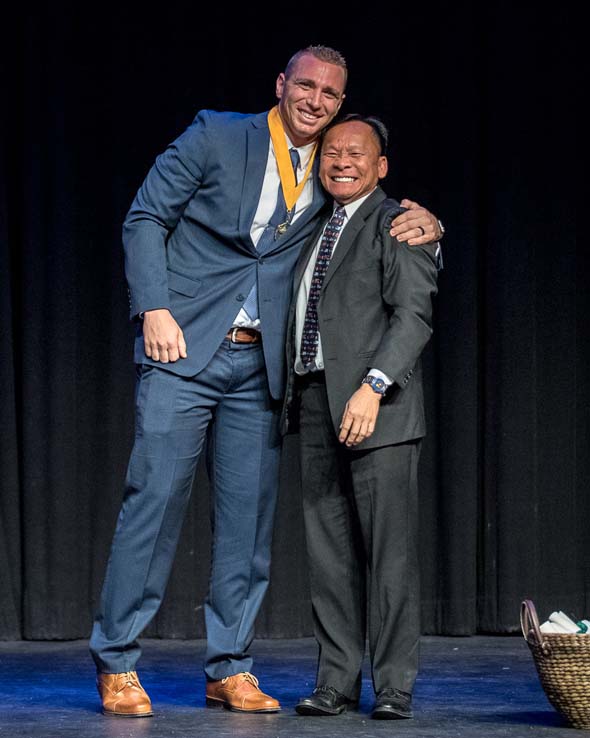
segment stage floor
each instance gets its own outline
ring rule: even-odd
[[[201,670],[204,641],[142,640],[143,654],[138,670],[142,682],[153,701],[154,718],[132,719],[108,718],[101,715],[94,680],[94,667],[87,650],[87,642],[0,642],[0,736],[8,738],[53,738],[71,736],[78,738],[301,738],[363,738],[386,736],[421,738],[571,738],[590,735],[587,731],[569,729],[544,696],[530,653],[522,637],[473,637],[465,638],[423,637],[421,648],[421,668],[414,694],[414,720],[376,721],[369,719],[373,696],[369,673],[365,677],[359,710],[334,717],[316,718],[298,716],[293,709],[299,698],[308,694],[314,686],[316,648],[312,639],[254,641],[252,652],[261,688],[281,701],[282,712],[270,715],[248,715],[204,707],[204,677]]]

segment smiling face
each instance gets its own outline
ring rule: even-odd
[[[380,144],[376,134],[369,124],[359,121],[351,121],[337,124],[326,133],[322,144],[320,166],[320,179],[327,192],[340,204],[345,205],[358,199],[371,192],[377,184],[387,173],[388,166],[386,157],[380,154]]]
[[[302,146],[312,142],[336,115],[343,101],[346,78],[345,70],[340,66],[323,61],[310,54],[303,54],[297,61],[287,78],[284,73],[279,74],[276,84],[276,94],[279,99],[279,112],[287,135],[295,146]]]

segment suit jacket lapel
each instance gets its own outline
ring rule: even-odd
[[[328,267],[324,280],[322,290],[326,289],[327,285],[336,271],[345,259],[347,253],[353,244],[356,236],[363,226],[366,219],[386,198],[385,192],[378,186],[375,191],[371,194],[353,215],[349,222],[347,222],[338,241],[336,249]]]
[[[251,128],[247,131],[246,154],[246,162],[240,204],[239,229],[245,242],[254,250],[254,246],[250,237],[250,230],[260,198],[267,162],[270,137],[267,120],[267,113],[262,113],[253,119]]]

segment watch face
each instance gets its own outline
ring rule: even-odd
[[[363,381],[371,386],[373,390],[383,395],[386,389],[386,385],[383,379],[371,376],[367,376]]]

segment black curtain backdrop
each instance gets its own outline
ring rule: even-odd
[[[423,633],[460,635],[517,632],[520,601],[532,597],[542,617],[555,609],[590,617],[588,251],[576,246],[574,194],[575,125],[573,107],[577,94],[572,26],[577,22],[564,8],[543,17],[537,5],[373,5],[344,20],[344,11],[310,22],[312,7],[277,11],[277,33],[264,32],[257,17],[223,7],[202,19],[195,4],[165,4],[155,13],[121,4],[116,8],[47,5],[46,10],[13,12],[2,46],[4,78],[0,144],[0,300],[1,304],[0,377],[3,421],[0,425],[0,639],[72,639],[89,635],[122,494],[126,463],[132,443],[134,372],[120,233],[125,212],[155,156],[190,123],[199,108],[258,112],[274,105],[274,80],[294,51],[313,42],[335,46],[349,59],[350,75],[345,111],[379,114],[391,129],[390,174],[384,186],[392,196],[416,199],[441,217],[447,228],[433,339],[424,353],[429,434],[421,458],[421,542]],[[259,637],[295,637],[311,633],[295,435],[285,441],[271,587],[259,620]],[[194,638],[204,634],[201,610],[209,568],[208,498],[206,474],[200,469],[164,605],[145,635]]]

